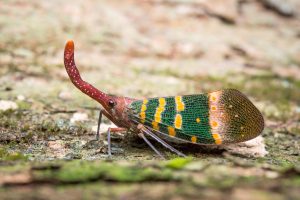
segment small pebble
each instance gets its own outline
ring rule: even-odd
[[[279,173],[272,171],[267,171],[266,173],[266,177],[272,179],[274,179],[279,177]]]
[[[231,144],[226,146],[225,148],[227,151],[240,154],[245,155],[257,157],[263,157],[268,154],[268,151],[266,150],[264,140],[262,136],[258,136],[258,137],[248,141],[235,144]]]
[[[72,98],[72,96],[70,92],[66,91],[62,91],[58,94],[58,98],[59,98],[63,100],[71,100]]]
[[[26,98],[22,95],[18,95],[17,98],[17,100],[22,101],[26,100],[24,99]]]
[[[100,126],[100,133],[103,132],[107,132],[108,128],[116,128],[117,126],[116,125],[112,123],[110,124],[106,124],[102,123]],[[92,127],[92,131],[94,132],[98,132],[97,131],[98,126],[96,125]]]
[[[74,113],[70,121],[72,123],[83,121],[87,121],[88,119],[88,115],[85,113],[77,112],[75,113]]]
[[[14,110],[18,108],[18,105],[14,102],[12,101],[0,100],[0,110],[4,111],[9,110]]]

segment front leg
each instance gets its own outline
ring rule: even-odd
[[[129,129],[120,127],[114,128],[110,128],[112,127],[108,128],[107,133],[108,150],[108,155],[111,156],[111,133],[114,132],[119,132],[126,131]],[[106,110],[100,109],[98,120],[97,131],[96,136],[96,140],[97,142],[100,138],[100,127],[102,119],[102,115],[104,114],[107,118],[111,120],[111,116],[109,114]]]
[[[111,121],[117,125],[109,113],[105,110],[100,108],[100,110],[98,120],[97,131],[96,136],[96,140],[97,142],[100,138],[100,127],[102,119],[103,114],[104,115]]]
[[[102,117],[103,109],[100,109],[99,115],[97,129],[96,140],[97,142],[100,138],[100,128]]]

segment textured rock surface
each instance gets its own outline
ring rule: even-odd
[[[300,85],[300,4],[298,0],[280,1],[217,0],[185,1],[171,0],[125,1],[99,1],[87,0],[61,1],[32,1],[13,0],[0,2],[0,102],[11,102],[11,109],[0,112],[0,197],[5,199],[99,199],[148,199],[295,199],[299,197],[299,148],[300,132],[299,113]],[[159,160],[141,139],[131,133],[119,133],[112,136],[112,158],[107,157],[106,129],[112,124],[105,118],[101,130],[101,141],[94,140],[100,106],[75,88],[69,80],[65,71],[62,58],[64,44],[69,38],[76,42],[76,60],[84,79],[111,94],[127,96],[138,98],[198,93],[228,88],[236,88],[246,94],[263,113],[266,126],[261,137],[245,143],[222,147],[173,144],[193,159],[177,159],[166,162]],[[155,146],[170,158],[176,157],[154,141]]]

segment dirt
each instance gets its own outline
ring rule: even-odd
[[[191,1],[158,0],[136,1],[108,1],[76,0],[72,2],[52,1],[30,1],[15,0],[0,2],[0,176],[0,199],[99,199],[200,199],[299,199],[300,193],[300,47],[300,3],[296,0],[258,1],[240,0],[221,1],[217,0]],[[100,141],[95,141],[95,133],[100,105],[77,90],[69,80],[63,65],[63,51],[65,42],[70,39],[75,41],[75,59],[84,79],[107,93],[137,98],[202,93],[227,88],[235,88],[246,94],[263,114],[266,126],[258,142],[218,148],[183,144],[171,144],[190,157],[181,159],[154,142],[155,146],[167,156],[167,161],[162,160],[134,133],[123,133],[112,135],[112,157],[107,157],[106,129],[112,125],[106,118],[102,124]]]

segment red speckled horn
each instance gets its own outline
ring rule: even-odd
[[[70,79],[75,86],[84,93],[91,97],[92,98],[102,104],[102,106],[107,107],[107,102],[109,98],[110,97],[106,94],[100,91],[87,82],[83,81],[77,68],[74,59],[74,42],[69,40],[66,44],[64,54],[64,61],[65,67]]]

